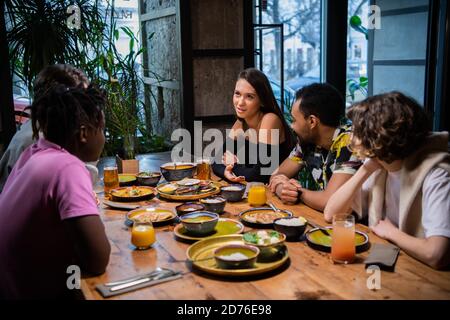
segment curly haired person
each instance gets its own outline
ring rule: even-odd
[[[353,121],[352,149],[366,160],[354,176],[335,192],[328,202],[324,212],[325,219],[331,221],[334,213],[343,212],[351,208],[360,215],[368,216],[370,229],[377,235],[394,243],[409,255],[436,269],[447,267],[450,263],[450,156],[448,152],[448,132],[431,132],[426,115],[420,105],[415,101],[399,92],[392,92],[371,97],[352,106],[347,115]]]

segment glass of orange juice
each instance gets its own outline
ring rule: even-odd
[[[266,204],[267,200],[266,192],[266,188],[264,184],[262,183],[252,183],[249,190],[248,195],[248,203],[252,206],[262,206]]]
[[[156,240],[155,236],[155,232],[152,223],[149,221],[141,221],[135,220],[131,232],[131,242],[136,248],[140,250],[144,250],[150,248]]]
[[[333,217],[332,243],[331,250],[331,254],[332,260],[336,263],[342,263],[346,264],[350,263],[354,260],[355,254],[355,221],[354,216],[346,214],[338,214]]]
[[[118,168],[115,166],[104,167],[104,189],[105,195],[109,193],[111,190],[119,187]]]

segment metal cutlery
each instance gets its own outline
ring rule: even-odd
[[[159,267],[158,266],[155,270],[149,273],[130,278],[123,280],[106,283],[103,285],[108,286],[114,286],[129,282],[138,280],[143,278],[147,278],[154,275],[159,273],[163,271],[163,269]]]
[[[309,221],[307,223],[314,228],[315,228],[319,230],[325,235],[331,237],[331,235],[326,228],[324,228]]]
[[[164,269],[158,273],[153,275],[154,276],[148,276],[132,281],[125,282],[125,283],[114,286],[113,286],[109,289],[112,293],[113,292],[121,290],[141,284],[151,281],[161,280],[169,277],[176,276],[180,275],[180,273],[168,269]]]

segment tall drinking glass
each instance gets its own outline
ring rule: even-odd
[[[258,183],[252,183],[249,190],[248,195],[248,202],[251,206],[255,206],[258,207],[262,206],[267,203],[266,189],[265,185],[262,183],[256,182]]]
[[[350,263],[354,260],[355,254],[355,221],[354,216],[346,214],[338,214],[333,217],[332,241],[331,254],[332,260],[336,263],[342,263],[346,264]]]
[[[204,180],[211,180],[211,170],[212,172],[211,165],[211,161],[208,159],[199,159],[197,162],[197,176],[196,174],[197,179]]]
[[[119,187],[118,168],[116,167],[105,167],[104,170],[104,190],[106,196],[111,190]]]

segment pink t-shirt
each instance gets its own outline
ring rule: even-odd
[[[0,298],[38,297],[53,296],[61,296],[66,293],[67,267],[75,263],[73,245],[64,227],[63,220],[89,215],[99,215],[94,197],[89,173],[82,161],[59,146],[41,138],[23,152],[13,169],[0,196]]]

